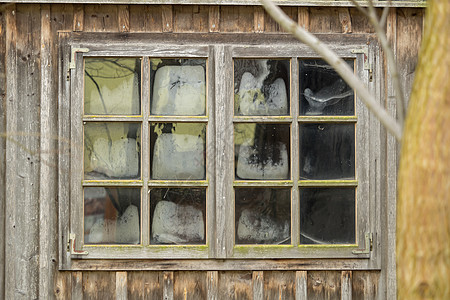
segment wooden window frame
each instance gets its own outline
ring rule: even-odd
[[[97,263],[105,269],[115,269],[119,264],[121,269],[154,269],[158,264],[138,265],[135,260],[171,263],[174,269],[224,269],[236,267],[236,262],[251,261],[255,263],[240,263],[241,268],[254,268],[259,263],[262,268],[276,268],[287,262],[310,262],[315,269],[329,268],[330,262],[343,268],[362,269],[379,269],[381,264],[380,237],[376,234],[381,232],[381,188],[379,183],[382,152],[380,147],[381,131],[380,126],[360,101],[355,98],[355,117],[298,117],[299,91],[298,87],[299,75],[298,58],[320,58],[312,50],[285,34],[274,35],[260,34],[170,34],[60,33],[59,98],[59,203],[60,269],[88,269]],[[167,58],[207,58],[207,116],[201,119],[207,123],[207,145],[213,145],[207,160],[207,174],[211,171],[214,175],[203,181],[189,183],[184,186],[207,186],[207,236],[206,245],[182,246],[135,245],[125,246],[84,246],[81,239],[83,214],[82,209],[82,186],[97,185],[92,182],[82,180],[82,146],[82,122],[87,121],[101,121],[128,120],[122,117],[83,117],[82,103],[83,95],[83,57],[143,57],[142,70],[142,82],[148,84],[147,88],[142,88],[141,102],[141,115],[132,119],[142,123],[142,166],[150,164],[144,153],[149,153],[147,140],[149,124],[156,121],[177,121],[188,122],[193,119],[182,117],[157,117],[149,116],[149,79],[148,57]],[[355,156],[356,173],[355,180],[341,183],[334,181],[333,186],[356,186],[356,243],[352,245],[299,245],[299,186],[306,184],[299,181],[298,149],[299,141],[298,129],[301,122],[321,122],[326,121],[347,122],[356,123]],[[223,151],[233,144],[233,124],[237,122],[268,121],[291,125],[290,180],[272,181],[268,187],[291,187],[291,245],[234,245],[234,186],[249,186],[247,182],[234,181],[234,155],[232,151]],[[280,58],[291,59],[290,115],[281,117],[234,117],[233,62],[234,58]],[[325,34],[321,36],[341,57],[355,59],[355,71],[378,96],[381,91],[381,84],[378,76],[373,76],[372,71],[380,71],[376,40],[370,35]],[[148,196],[148,187],[159,186],[177,187],[179,182],[156,182],[148,179],[148,168],[143,167],[143,174],[141,180],[118,184],[121,186],[137,186],[142,188],[142,212],[149,211]],[[141,228],[143,245],[149,243],[149,214],[142,213]],[[365,248],[365,233],[373,233],[372,250],[365,254],[353,254],[352,250]],[[71,254],[68,250],[70,232],[76,235],[74,251],[89,251],[88,255]],[[324,186],[324,182],[317,181],[305,183],[309,186]],[[68,68],[73,55],[75,59],[75,69]],[[83,48],[88,48],[90,52],[75,52]],[[251,182],[250,186],[263,186],[257,182]],[[371,81],[366,66],[371,66]]]

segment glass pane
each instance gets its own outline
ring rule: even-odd
[[[234,130],[235,150],[235,157],[236,179],[243,179],[270,180],[285,179],[289,179],[289,162],[290,136],[290,125],[246,123],[240,124],[235,124]]]
[[[313,180],[340,179],[354,179],[355,175],[355,124],[300,124],[300,179]]]
[[[179,180],[198,180],[205,179],[205,155],[206,149],[205,145],[206,137],[206,124],[202,123],[151,123],[151,135],[152,179]]]
[[[355,224],[356,220],[355,205],[355,192],[354,188],[300,188],[300,244],[355,244]]]
[[[248,116],[261,115],[271,115],[276,116],[289,114],[290,76],[290,60],[260,59],[234,59],[234,73],[235,115],[244,115]]]
[[[141,135],[140,128],[140,124],[134,123],[91,122],[84,125],[84,174],[85,179],[136,179],[140,178],[140,142]]]
[[[84,190],[84,240],[85,244],[140,244],[140,188],[115,188],[93,187],[86,187]]]
[[[262,188],[236,188],[235,191],[236,196],[235,211],[236,244],[290,244],[290,225],[291,221],[290,200],[290,189]]]
[[[151,216],[151,235],[150,244],[206,244],[205,234],[206,230],[206,189],[196,188],[156,188],[150,190]]]
[[[84,101],[84,111],[86,115],[140,115],[140,110],[141,71],[141,62],[140,58],[85,58]]]
[[[150,63],[151,65],[151,115],[172,115],[185,116],[189,115],[194,116],[201,115],[205,115],[206,97],[206,59],[151,59]]]
[[[300,115],[354,115],[354,95],[353,91],[334,70],[325,61],[318,59],[299,60],[300,78]],[[345,60],[353,70],[354,67],[354,60]]]

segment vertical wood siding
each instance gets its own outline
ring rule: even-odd
[[[395,275],[384,267],[382,271],[301,271],[199,271],[61,272],[57,271],[58,243],[58,211],[56,154],[58,125],[57,96],[57,31],[113,32],[190,32],[215,33],[263,32],[274,33],[282,30],[260,7],[241,6],[165,5],[87,5],[55,4],[50,5],[0,5],[0,245],[0,289],[0,298],[7,299],[212,299],[316,299],[388,299],[395,295]],[[406,91],[411,87],[421,38],[423,22],[423,10],[402,8],[391,11],[388,22],[388,34],[394,45]],[[302,26],[316,33],[373,33],[373,29],[355,8],[283,7],[284,11]],[[385,145],[389,156],[381,172],[395,172],[395,144],[388,139]],[[396,204],[386,201],[383,211],[384,226],[394,218],[389,212]],[[387,193],[385,197],[394,198],[395,182],[388,179],[383,184]],[[385,247],[382,256],[384,266],[392,264],[392,256]],[[393,233],[392,228],[383,237],[385,245],[393,246]],[[385,82],[386,97],[392,93],[389,83]],[[387,101],[386,106],[393,109],[393,104]]]

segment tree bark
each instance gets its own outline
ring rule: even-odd
[[[435,0],[430,2],[426,17],[425,32],[406,122],[402,147],[399,176],[399,183],[397,213],[397,265],[398,299],[450,299],[450,213],[450,64],[450,0]]]

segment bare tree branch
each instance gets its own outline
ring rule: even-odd
[[[281,25],[283,29],[292,34],[298,39],[310,47],[316,52],[329,64],[333,67],[336,71],[349,85],[357,93],[359,97],[372,113],[376,116],[389,132],[395,136],[398,141],[401,141],[402,133],[402,126],[392,117],[388,113],[375,99],[368,90],[363,82],[358,78],[347,64],[333,51],[330,48],[289,18],[283,11],[270,0],[260,0],[262,3],[266,11]]]

